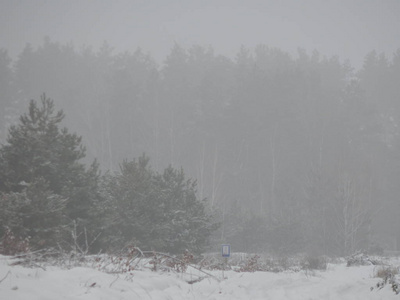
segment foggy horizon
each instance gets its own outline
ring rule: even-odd
[[[381,1],[256,1],[116,1],[111,2],[69,1],[1,1],[0,6],[0,48],[8,50],[10,56],[15,60],[29,42],[34,48],[40,46],[46,36],[52,41],[72,45],[78,50],[83,47],[92,47],[96,51],[105,41],[117,52],[134,51],[138,48],[151,55],[159,63],[163,63],[175,43],[186,49],[196,45],[213,48],[215,53],[234,58],[241,46],[252,48],[260,44],[280,49],[296,56],[298,48],[305,49],[309,54],[316,50],[323,56],[338,56],[341,61],[349,60],[352,67],[360,69],[366,54],[374,50],[378,53],[385,53],[389,58],[400,46],[400,17],[400,2],[395,0]]]

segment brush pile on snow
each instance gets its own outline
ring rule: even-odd
[[[14,256],[0,256],[0,299],[65,299],[69,300],[82,299],[90,300],[99,299],[254,299],[386,299],[398,299],[398,283],[397,272],[400,264],[397,258],[386,259],[381,258],[381,265],[352,264],[350,268],[343,259],[335,262],[324,260],[325,268],[310,270],[310,264],[315,263],[309,258],[307,266],[304,259],[276,259],[278,265],[298,261],[297,267],[287,268],[280,272],[262,271],[262,267],[272,262],[272,258],[250,255],[248,259],[235,260],[234,258],[226,264],[220,257],[220,269],[215,268],[218,259],[215,255],[197,258],[187,253],[177,257],[162,253],[141,251],[137,248],[132,248],[123,255],[108,255],[86,256],[58,253],[54,251],[42,251]],[[235,263],[242,261],[241,266]]]

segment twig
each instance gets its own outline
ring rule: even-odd
[[[98,239],[102,232],[99,232],[97,236],[93,238],[90,244],[89,243],[89,247],[93,245],[96,240]]]
[[[140,248],[136,247],[134,249],[140,252],[141,255],[144,256],[144,254],[142,250]],[[150,252],[152,251],[147,251]]]
[[[8,271],[6,275],[5,274],[4,279],[3,277],[0,281],[0,283],[6,279],[9,274],[11,274],[11,271]]]
[[[84,231],[85,241],[86,249],[84,250],[86,250],[84,254],[86,255],[89,249],[88,239],[87,236],[87,232],[86,227],[84,227]]]
[[[28,256],[39,253],[47,251],[47,249],[39,249],[41,250],[32,251],[24,253],[19,253],[13,256],[13,257],[11,258],[16,259]]]
[[[115,280],[112,281],[109,286],[111,289],[111,287],[119,278],[118,274],[116,278],[115,279]]]

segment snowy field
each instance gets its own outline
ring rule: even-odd
[[[212,277],[189,267],[185,273],[165,272],[154,272],[149,269],[121,274],[109,274],[92,268],[76,267],[69,269],[38,266],[34,268],[26,268],[18,265],[12,266],[13,261],[8,257],[0,256],[0,300],[28,300],[80,299],[93,300],[102,299],[106,300],[119,299],[263,299],[342,299],[388,299],[400,299],[400,295],[396,295],[389,284],[385,285],[382,289],[377,289],[375,285],[383,279],[375,277],[377,265],[346,267],[345,263],[333,264],[328,264],[326,271],[306,271],[273,273],[269,272],[257,272],[251,273],[245,272],[225,271],[223,276],[222,271],[208,271]],[[196,281],[200,276],[202,280],[190,284],[189,281]]]

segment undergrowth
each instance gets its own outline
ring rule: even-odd
[[[17,239],[10,232],[3,237],[0,254],[10,256],[11,265],[21,265],[25,267],[38,268],[45,270],[49,266],[55,266],[68,269],[75,267],[84,267],[93,268],[106,273],[122,275],[127,279],[132,279],[135,271],[171,272],[180,275],[188,284],[193,284],[207,278],[213,278],[220,282],[219,277],[209,272],[217,270],[232,270],[236,272],[282,272],[287,271],[294,272],[305,271],[307,276],[317,271],[323,271],[327,269],[328,261],[332,261],[328,257],[320,256],[310,256],[278,257],[264,256],[256,254],[249,255],[244,253],[240,253],[225,261],[219,255],[210,255],[196,256],[187,251],[180,255],[174,255],[153,251],[142,251],[139,247],[130,246],[118,253],[91,255],[75,251],[68,252],[58,249],[45,249],[37,251],[29,251],[29,241]],[[374,276],[382,279],[371,290],[379,290],[389,285],[395,294],[400,294],[400,285],[398,277],[399,268],[384,263],[384,258],[372,258],[362,254],[358,254],[347,258],[347,266],[376,265]],[[345,262],[341,259],[340,263]]]
[[[399,269],[398,267],[388,266],[380,266],[376,269],[375,273],[375,277],[376,277],[383,279],[377,283],[376,286],[371,288],[371,291],[375,289],[380,290],[385,287],[385,286],[390,285],[392,290],[396,295],[400,293],[400,284],[396,275],[400,274],[399,273]]]

